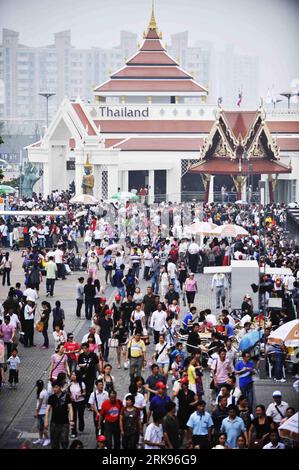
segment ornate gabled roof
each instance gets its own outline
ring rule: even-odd
[[[111,75],[109,80],[98,87],[94,90],[96,94],[127,93],[141,92],[145,93],[156,92],[160,92],[164,94],[168,92],[173,94],[178,93],[186,93],[192,96],[200,96],[206,94],[207,90],[202,86],[193,80],[192,76],[180,68],[177,62],[167,53],[160,40],[161,36],[158,32],[157,25],[153,9],[147,31],[144,35],[145,39],[141,47],[131,58],[127,60],[125,66]]]
[[[256,111],[244,112],[226,112],[220,108],[218,111],[218,115],[209,135],[204,141],[200,154],[200,162],[192,167],[190,171],[194,172],[216,174],[231,174],[235,175],[273,173],[290,173],[291,169],[279,161],[279,149],[275,139],[272,136],[264,119],[265,117],[264,112],[261,108]]]

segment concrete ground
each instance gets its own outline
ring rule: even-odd
[[[47,382],[48,371],[50,363],[50,358],[54,351],[53,338],[49,326],[50,350],[42,350],[38,347],[34,348],[24,348],[20,343],[19,348],[19,356],[21,360],[19,385],[17,390],[9,390],[7,384],[0,393],[0,448],[12,449],[18,448],[25,442],[34,448],[40,447],[32,445],[32,441],[38,437],[34,415],[36,399],[35,388],[35,380],[42,379]],[[56,282],[54,296],[50,301],[54,307],[55,300],[60,300],[65,311],[66,317],[66,332],[73,332],[76,340],[81,341],[83,336],[88,330],[90,322],[83,319],[78,319],[75,315],[75,309],[76,303],[75,298],[77,278],[83,273],[76,272],[67,276],[66,280]],[[289,377],[286,383],[277,385],[274,381],[268,379],[262,380],[257,377],[255,381],[255,402],[267,405],[271,402],[272,392],[277,389],[281,390],[284,400],[298,409],[298,396],[292,386],[294,380]],[[199,291],[194,301],[199,309],[210,308],[215,311],[215,298],[210,289],[211,275],[196,274]],[[116,379],[116,387],[120,400],[127,393],[129,382],[129,372],[123,369],[117,370],[115,352],[111,348],[109,360],[113,367],[112,373]],[[95,448],[95,440],[92,413],[86,410],[85,415],[85,421],[86,425],[84,433],[78,433],[78,438],[83,441],[85,448]],[[21,268],[22,264],[21,252],[12,252],[13,268],[11,277],[12,285],[19,281],[23,286],[24,276]],[[209,374],[205,374],[204,378],[205,400],[210,403]],[[117,290],[108,285],[105,294],[110,303]],[[0,285],[0,298],[2,302],[7,297],[8,287]],[[42,282],[40,290],[40,301],[47,299],[45,295],[45,282]],[[41,346],[43,338],[40,333],[35,332],[35,342],[37,346]],[[145,292],[147,283],[140,281],[141,292]],[[145,378],[151,372],[147,369],[144,373]],[[99,279],[103,284],[103,272]],[[148,352],[152,352],[153,346],[151,345]]]

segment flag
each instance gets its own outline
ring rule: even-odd
[[[238,95],[237,105],[239,108],[242,101],[242,91],[240,91]]]

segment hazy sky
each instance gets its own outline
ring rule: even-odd
[[[198,40],[209,40],[215,43],[217,49],[228,43],[233,44],[240,53],[259,56],[260,93],[266,93],[268,87],[274,84],[277,92],[288,89],[292,80],[299,77],[299,55],[298,51],[299,37],[299,0],[155,0],[156,18],[164,40],[170,44],[170,34],[188,30],[190,46]],[[119,31],[124,30],[136,32],[140,41],[149,19],[151,8],[151,0],[0,0],[0,29],[6,27],[20,32],[20,41],[28,46],[44,45],[53,43],[53,33],[71,28],[73,45],[79,47],[89,47],[93,46],[106,47],[116,46],[119,42]]]

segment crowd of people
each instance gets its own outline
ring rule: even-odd
[[[281,391],[277,389],[264,405],[255,402],[254,380],[258,377],[262,357],[270,357],[265,366],[273,369],[273,381],[285,382],[284,362],[288,352],[286,347],[269,345],[268,340],[272,330],[297,317],[299,304],[299,252],[293,241],[286,236],[284,207],[277,205],[268,206],[225,204],[166,204],[150,207],[145,203],[126,205],[125,214],[120,206],[104,203],[93,209],[77,208],[69,204],[70,192],[54,192],[47,200],[37,197],[31,201],[12,201],[12,209],[68,210],[66,217],[12,217],[0,220],[1,245],[0,264],[3,286],[9,285],[8,297],[2,302],[0,339],[6,357],[0,364],[1,388],[6,387],[7,368],[9,389],[22,388],[22,348],[34,348],[39,332],[43,337],[42,348],[48,350],[50,366],[47,381],[36,380],[37,403],[35,412],[39,437],[33,444],[61,448],[82,448],[80,437],[86,427],[86,422],[92,414],[95,432],[95,447],[99,449],[163,449],[195,448],[232,449],[254,448],[281,449],[295,444],[280,438],[279,427],[297,411],[284,401]],[[257,260],[262,274],[265,266],[290,268],[292,275],[262,275],[258,286],[260,311],[247,292],[238,310],[230,309],[230,280],[221,271],[213,276],[209,287],[211,294],[216,296],[216,309],[205,308],[199,296],[199,275],[206,266],[228,266],[232,260]],[[219,225],[231,223],[245,227],[248,233],[247,237],[225,238],[187,235],[183,227],[186,220],[193,223],[201,220]],[[55,286],[69,277],[75,278],[73,315],[86,321],[87,332],[82,339],[69,330],[63,300],[56,299]],[[263,335],[258,345],[246,350],[239,350],[240,340],[253,329],[263,329]],[[23,283],[13,283],[15,265],[10,250],[21,250]],[[271,297],[281,298],[281,308],[273,309],[268,306]],[[294,361],[291,371],[295,381],[298,377],[298,365]],[[128,389],[120,380],[127,373]],[[115,223],[120,214],[124,224]]]

